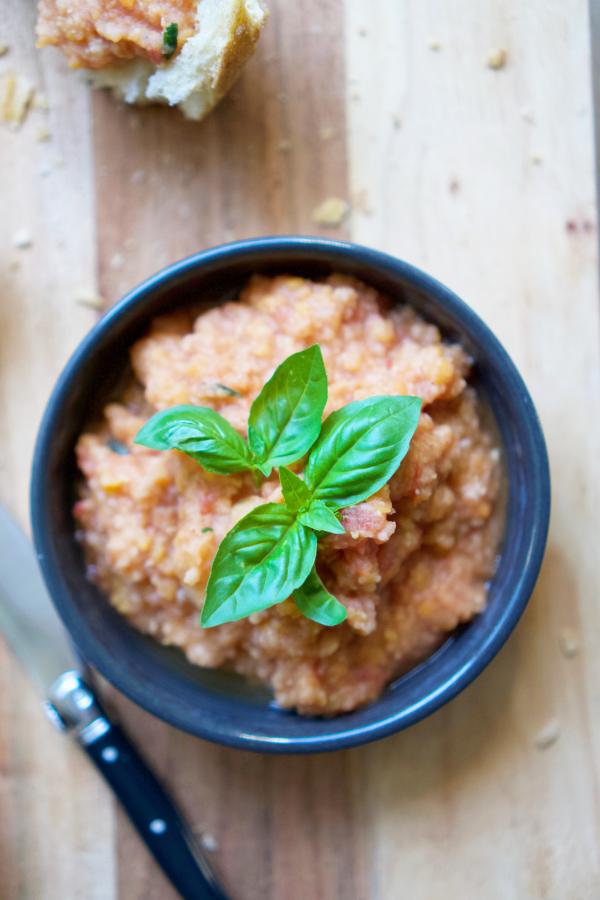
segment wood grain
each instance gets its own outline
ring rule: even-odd
[[[541,582],[520,628],[485,676],[442,714],[409,734],[366,751],[365,777],[373,804],[371,878],[384,871],[386,879],[409,879],[415,900],[445,895],[489,898],[592,897],[600,891],[598,780],[598,653],[597,552],[592,534],[599,534],[600,497],[595,476],[600,457],[597,251],[589,36],[586,4],[480,2],[379,4],[373,21],[365,21],[365,4],[351,0],[347,4],[346,72],[358,95],[348,103],[350,179],[354,189],[365,191],[373,214],[355,214],[351,236],[392,251],[429,270],[458,291],[490,323],[522,369],[538,407],[548,439],[553,480],[553,514],[548,553]],[[558,652],[559,631],[569,625],[582,637],[581,657],[567,660]],[[558,719],[561,737],[542,753],[535,746],[535,734],[551,719]],[[419,759],[419,774],[409,777],[398,760],[398,748],[412,744]],[[507,49],[507,67],[496,72],[485,65],[491,48]],[[418,794],[415,789],[427,772],[435,779]],[[395,76],[382,84],[378,71],[393,71]],[[378,69],[369,64],[377,53]]]
[[[94,312],[75,302],[79,294],[93,291],[95,282],[94,199],[92,176],[92,151],[89,128],[89,92],[65,71],[61,59],[34,52],[32,34],[35,11],[30,3],[1,4],[0,41],[11,44],[11,51],[0,60],[0,73],[12,70],[27,78],[52,100],[49,114],[33,110],[20,132],[12,133],[0,125],[0,428],[0,499],[28,528],[27,499],[30,461],[37,425],[52,383],[71,350],[95,320]],[[88,900],[113,900],[116,868],[113,854],[114,812],[112,800],[80,752],[55,733],[41,712],[39,700],[0,641],[0,898],[26,900],[84,897]],[[24,228],[34,241],[30,249],[18,250],[13,246],[14,235]],[[35,135],[42,126],[53,133],[50,141],[38,142]]]
[[[343,63],[343,6],[336,0],[304,0],[292,3],[270,3],[271,17],[256,54],[231,93],[208,119],[199,124],[188,122],[168,109],[131,110],[118,105],[107,95],[95,94],[93,120],[100,283],[104,295],[111,303],[137,281],[169,262],[202,248],[238,238],[275,233],[323,233],[311,219],[312,210],[329,195],[347,195],[346,163],[345,86]],[[342,229],[333,229],[332,235],[343,235]]]
[[[91,95],[51,52],[33,52],[33,6],[0,1],[11,52],[0,65],[29,75],[50,97],[50,142],[35,141],[44,113],[33,111],[20,132],[0,135],[0,140],[0,338],[0,497],[25,524],[29,461],[37,422],[55,374],[95,316],[75,299],[96,289],[111,303],[134,283],[177,257],[224,240],[257,234],[320,231],[310,217],[315,206],[329,195],[353,200],[351,220],[332,232],[380,247],[419,264],[455,288],[492,325],[517,361],[535,397],[548,438],[554,485],[554,508],[549,550],[538,589],[518,632],[479,680],[436,716],[403,734],[366,748],[319,757],[279,759],[218,748],[175,731],[113,694],[113,702],[200,834],[214,847],[213,858],[233,896],[245,900],[435,900],[452,897],[480,900],[592,900],[600,893],[599,670],[600,623],[595,537],[600,531],[600,497],[595,477],[600,449],[600,357],[593,133],[588,7],[584,0],[452,1],[271,0],[271,18],[257,55],[228,99],[201,126],[185,122],[170,110],[125,110],[104,94]],[[173,894],[86,760],[50,729],[6,649],[0,644],[0,896],[4,900],[172,900]],[[567,626],[579,637],[581,652],[569,659],[559,652],[559,636]],[[559,739],[544,751],[535,746],[538,731],[553,718],[559,723]],[[499,46],[508,50],[507,66],[497,72],[486,67],[488,53]],[[33,247],[17,252],[11,240],[19,227],[31,231]]]

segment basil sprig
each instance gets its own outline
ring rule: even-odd
[[[137,434],[136,442],[157,450],[178,449],[212,473],[229,474],[248,471],[268,477],[274,468],[278,468],[284,502],[261,505],[242,518],[222,540],[212,565],[200,622],[204,628],[235,621],[275,605],[292,596],[302,614],[322,625],[337,625],[346,618],[346,608],[326,590],[315,568],[318,538],[326,533],[344,534],[338,510],[360,502],[375,494],[392,476],[406,454],[419,421],[421,401],[418,397],[382,396],[356,401],[332,413],[321,423],[327,396],[327,376],[318,344],[289,357],[277,369],[256,398],[250,410],[247,442],[223,417],[209,407],[179,406],[156,413]],[[309,453],[302,478],[286,467]]]

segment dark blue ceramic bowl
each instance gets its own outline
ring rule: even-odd
[[[61,617],[82,653],[100,673],[139,705],[177,727],[210,740],[245,749],[288,753],[334,750],[378,739],[411,725],[439,708],[469,684],[499,651],[520,618],[534,586],[542,559],[548,527],[550,499],[549,471],[543,434],[528,391],[506,351],[478,316],[454,294],[430,276],[404,262],[370,249],[341,242],[301,237],[276,237],[239,242],[203,252],[170,266],[135,289],[106,314],[82,342],[62,372],[47,407],[36,444],[31,491],[33,534],[46,582]],[[134,630],[86,579],[82,552],[74,536],[75,526],[71,513],[78,476],[74,458],[74,443],[91,415],[100,410],[128,367],[128,349],[155,315],[199,298],[231,299],[252,272],[284,272],[317,277],[336,271],[353,274],[403,303],[408,302],[426,318],[436,323],[447,338],[461,343],[475,360],[474,378],[491,409],[501,437],[508,482],[507,517],[499,564],[491,583],[486,610],[448,640],[434,656],[389,686],[376,702],[353,713],[330,719],[308,718],[277,709],[268,692],[250,685],[238,676],[192,667],[178,650],[163,647]]]

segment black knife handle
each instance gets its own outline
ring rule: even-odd
[[[185,900],[228,900],[227,896],[219,886],[195,837],[170,798],[120,728],[103,717],[108,728],[97,737],[79,742],[106,780],[125,809],[138,832],[171,882]]]

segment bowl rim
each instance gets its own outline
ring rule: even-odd
[[[215,726],[208,722],[192,727],[178,709],[166,710],[153,700],[152,693],[141,691],[136,684],[126,683],[112,659],[85,630],[77,629],[76,645],[85,659],[119,690],[148,712],[188,733],[228,746],[262,752],[291,753],[312,753],[350,748],[383,738],[417,722],[433,713],[467,687],[495,657],[514,629],[522,615],[536,583],[545,550],[550,517],[550,474],[545,438],[532,400],[517,367],[496,336],[473,309],[442,283],[416,266],[382,251],[346,241],[308,236],[286,235],[246,239],[216,246],[188,256],[162,269],[127,292],[85,335],[65,364],[47,402],[36,439],[31,473],[30,506],[33,537],[41,570],[54,605],[73,640],[76,624],[82,617],[65,603],[60,581],[60,572],[51,549],[48,512],[45,501],[49,477],[45,463],[56,419],[82,363],[123,315],[134,306],[148,300],[156,289],[205,265],[219,263],[223,266],[240,256],[251,253],[265,261],[272,253],[297,253],[299,263],[308,263],[310,254],[315,253],[314,263],[336,254],[342,272],[345,261],[357,260],[401,278],[450,311],[485,348],[487,358],[494,355],[505,369],[507,383],[515,394],[520,412],[519,424],[527,430],[532,452],[533,479],[527,501],[535,510],[532,527],[524,538],[527,542],[526,565],[512,589],[507,606],[467,662],[446,681],[407,708],[402,706],[391,714],[354,728],[344,726],[345,716],[336,717],[341,729],[333,733],[284,738],[241,732],[239,728]]]

